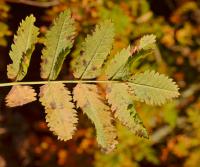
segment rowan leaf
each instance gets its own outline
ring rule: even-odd
[[[133,76],[129,79],[129,83],[128,84],[131,90],[139,100],[148,104],[155,105],[159,105],[163,104],[168,100],[179,96],[178,87],[175,82],[171,81],[173,80],[169,78],[162,74],[160,74],[154,71],[145,71],[144,73],[140,73]]]
[[[92,35],[88,35],[85,41],[82,45],[82,55],[78,57],[76,61],[76,65],[74,70],[74,74],[75,78],[89,79],[96,78],[101,72],[101,68],[109,53],[111,49],[113,41],[114,35],[114,27],[112,22],[107,20],[102,23],[101,24],[96,26],[95,31]]]
[[[127,84],[125,83],[112,83],[107,86],[106,97],[108,99],[108,103],[111,105],[111,109],[114,114],[115,119],[116,118],[125,126],[132,132],[136,135],[143,137],[148,138],[148,134],[138,114],[135,109],[132,96],[129,92],[129,88]]]
[[[74,40],[75,36],[75,24],[74,20],[71,16],[71,12],[69,10],[65,10],[67,11],[62,12],[55,20],[52,26],[45,36],[45,41],[44,43],[45,47],[42,51],[42,55],[41,60],[42,58],[41,67],[41,77],[44,79],[55,80],[57,77],[62,67],[63,62],[73,45]]]
[[[116,144],[117,144],[116,137],[116,131],[113,125],[112,124],[112,118],[109,111],[109,107],[105,104],[103,98],[98,94],[98,90],[96,85],[88,84],[78,84],[74,89],[73,93],[74,95],[74,101],[78,102],[77,103],[77,106],[81,108],[83,111],[90,119],[94,124],[96,129],[97,139],[97,140],[99,144],[104,150],[108,152],[114,149]]]
[[[36,97],[37,94],[36,93],[34,89],[30,86],[26,86],[16,85],[17,86],[13,86],[8,94],[5,99],[6,103],[6,106],[11,107],[21,106],[34,101],[37,100]]]
[[[40,95],[40,101],[45,108],[46,116],[46,121],[48,124],[48,126],[53,133],[58,136],[58,139],[66,141],[67,140],[71,139],[76,129],[76,123],[78,122],[76,110],[74,110],[74,104],[71,102],[72,98],[69,91],[68,90],[64,85],[65,84],[57,83],[50,83],[45,85],[44,85],[40,88],[40,92],[39,97]]]
[[[63,83],[77,84],[73,90],[73,98],[79,108],[87,115],[94,125],[96,130],[97,142],[105,152],[110,152],[116,147],[117,141],[117,137],[116,130],[113,124],[113,117],[118,120],[132,132],[137,136],[148,138],[148,134],[138,113],[136,112],[133,100],[137,100],[154,105],[160,105],[164,103],[168,100],[179,96],[178,87],[172,80],[162,74],[159,74],[153,71],[146,71],[133,76],[133,67],[137,65],[138,60],[145,57],[153,51],[155,44],[155,35],[147,35],[142,37],[134,48],[128,47],[123,49],[114,56],[107,58],[110,52],[114,38],[114,27],[112,22],[108,20],[96,26],[95,30],[92,35],[88,35],[80,51],[80,55],[73,62],[74,71],[73,74],[77,80],[54,81],[58,76],[64,61],[73,45],[75,34],[75,23],[70,11],[66,10],[59,15],[55,20],[51,28],[46,34],[44,42],[45,47],[42,51],[41,73],[41,78],[48,80],[46,85],[40,87],[39,99],[41,103],[45,108],[47,125],[60,140],[69,140],[75,132],[78,120],[77,115],[70,91],[65,87]],[[35,19],[32,14],[21,23],[16,36],[14,36],[14,42],[11,47],[10,56],[13,62],[7,68],[9,78],[16,81],[22,80],[25,76],[27,72],[31,57],[37,41],[38,28],[34,26]],[[26,104],[36,100],[36,94],[34,89],[29,86],[19,86],[24,83],[2,83],[1,86],[19,85],[13,86],[6,98],[6,105],[12,107]],[[29,84],[40,84],[45,82],[37,81],[27,82]],[[102,88],[101,91],[97,84],[101,84]],[[98,80],[91,80],[99,77]]]
[[[14,42],[11,46],[11,51],[10,49],[9,55],[12,61],[12,64],[9,64],[7,67],[7,72],[8,78],[17,81],[19,81],[23,79],[27,73],[27,72],[31,58],[31,56],[35,48],[35,44],[37,41],[37,37],[39,33],[38,30],[39,30],[35,25],[34,27],[34,22],[36,21],[35,17],[33,15],[29,15],[31,16],[26,17],[26,19],[21,22],[19,27],[17,31],[17,33],[14,37]]]

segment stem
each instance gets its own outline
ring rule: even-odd
[[[51,83],[71,83],[69,84],[76,83],[117,83],[120,81],[116,81],[102,80],[65,80],[61,81],[62,80],[58,81],[36,81],[20,82],[16,82],[4,83],[0,83],[0,87],[4,87],[18,85],[39,85]]]
[[[17,3],[21,4],[19,3],[23,4],[33,6],[47,8],[53,6],[59,5],[60,3],[60,1],[58,0],[53,0],[45,2],[38,2],[34,0],[5,0],[5,2],[13,3]]]

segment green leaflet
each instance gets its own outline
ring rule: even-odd
[[[133,60],[132,62],[133,58],[131,57],[129,57],[129,58],[125,64],[119,68],[117,73],[115,73],[115,74],[112,78],[112,80],[127,80],[131,74],[131,67]]]
[[[103,149],[108,152],[113,150],[114,149],[116,144],[117,144],[116,137],[116,131],[113,125],[112,124],[112,118],[109,112],[109,107],[105,104],[104,103],[102,98],[98,93],[97,87],[96,85],[86,84],[78,84],[74,89],[73,93],[74,95],[74,99],[77,103],[77,106],[81,108],[83,111],[91,120],[94,124],[96,129],[97,139],[98,142]]]
[[[27,72],[31,58],[31,56],[35,48],[35,44],[37,41],[37,37],[39,33],[38,30],[39,30],[35,25],[34,27],[35,18],[33,15],[29,15],[31,16],[26,17],[26,19],[21,22],[17,32],[17,35],[14,36],[14,42],[11,46],[11,50],[9,54],[10,57],[13,63],[8,65],[7,68],[7,72],[8,78],[17,81],[19,81],[23,79],[27,73]]]
[[[76,129],[76,125],[78,121],[77,117],[76,110],[74,110],[74,104],[71,102],[72,98],[69,91],[68,90],[64,85],[65,84],[57,83],[50,83],[42,86],[41,85],[39,97],[40,95],[40,101],[45,108],[46,116],[46,120],[50,129],[54,134],[58,136],[58,139],[66,141],[67,140],[71,139]]]
[[[103,72],[103,75],[105,75],[107,79],[115,78],[116,75],[123,75],[118,73],[122,72],[119,70],[124,67],[124,66],[127,62],[129,57],[131,56],[130,47],[130,45],[127,49],[123,49],[113,57],[113,58],[106,62]]]
[[[134,56],[129,57],[129,58],[125,65],[123,66],[121,66],[121,67],[112,79],[115,80],[124,80],[124,81],[128,80],[128,79],[132,74],[132,70],[133,68],[139,60],[144,58],[153,53],[152,52],[151,50],[142,50],[138,52],[133,55]]]
[[[125,83],[112,83],[107,86],[106,97],[108,99],[108,103],[111,105],[111,109],[114,113],[115,118],[118,118],[121,123],[127,127],[136,135],[148,138],[148,135],[146,130],[141,120],[134,107],[133,98],[128,89],[129,89],[127,84]]]
[[[136,46],[136,54],[135,52],[132,56],[132,53],[129,53],[129,59],[125,62],[124,60],[123,64],[118,70],[112,78],[112,79],[117,80],[126,80],[132,75],[131,69],[135,66],[133,65],[141,59],[146,57],[147,55],[152,54],[152,50],[154,49],[155,43],[155,35],[151,34],[152,35],[146,35],[140,39],[139,44],[140,45]]]
[[[100,74],[101,70],[101,68],[109,53],[111,49],[113,41],[114,35],[114,27],[112,22],[107,20],[99,25],[97,25],[95,31],[92,35],[88,35],[84,43],[83,44],[83,54],[78,57],[76,63],[75,69],[74,70],[74,74],[75,78],[90,79],[95,78]]]
[[[73,45],[75,34],[75,29],[74,20],[71,16],[71,12],[69,10],[65,10],[67,11],[62,12],[55,20],[53,25],[47,33],[46,35],[45,44],[44,42],[45,47],[42,52],[42,55],[41,60],[42,58],[41,67],[41,77],[44,79],[55,80],[57,77],[62,67],[65,58],[70,51]]]
[[[148,104],[155,105],[160,105],[165,103],[167,101],[166,100],[174,98],[179,96],[178,88],[176,84],[170,79],[164,75],[162,74],[157,73],[153,71],[145,71],[144,73],[140,73],[135,75],[130,78],[128,84],[131,90],[139,100]]]
[[[152,34],[148,35],[146,35],[141,38],[139,44],[138,49],[140,50],[144,49],[142,50],[146,50],[153,49],[155,45],[156,40],[156,36]]]

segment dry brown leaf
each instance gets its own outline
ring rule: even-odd
[[[11,107],[21,106],[28,103],[32,102],[36,100],[36,95],[37,95],[34,89],[30,86],[26,86],[16,85],[18,86],[13,86],[12,88],[6,97],[6,106]]]

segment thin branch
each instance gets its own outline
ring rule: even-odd
[[[121,81],[102,80],[65,80],[61,81],[61,80],[59,81],[38,81],[18,82],[2,83],[0,83],[0,87],[4,87],[18,85],[39,85],[51,83],[71,83],[69,84],[76,83],[117,83]]]
[[[18,85],[39,85],[53,83],[70,83],[68,84],[77,83],[99,83],[106,84],[113,83],[111,84],[116,83],[127,83],[130,81],[125,81],[109,80],[68,80],[52,81],[48,80],[50,81],[36,81],[20,82],[16,82],[4,83],[0,83],[0,87],[4,87]],[[141,87],[145,87],[149,88],[154,89],[162,90],[166,92],[171,92],[171,90],[164,89],[153,86],[131,82],[132,85]]]
[[[27,5],[39,7],[46,8],[53,6],[59,5],[60,3],[60,1],[58,0],[53,0],[46,2],[41,2],[30,0],[4,0],[5,2],[14,3],[24,4]]]

